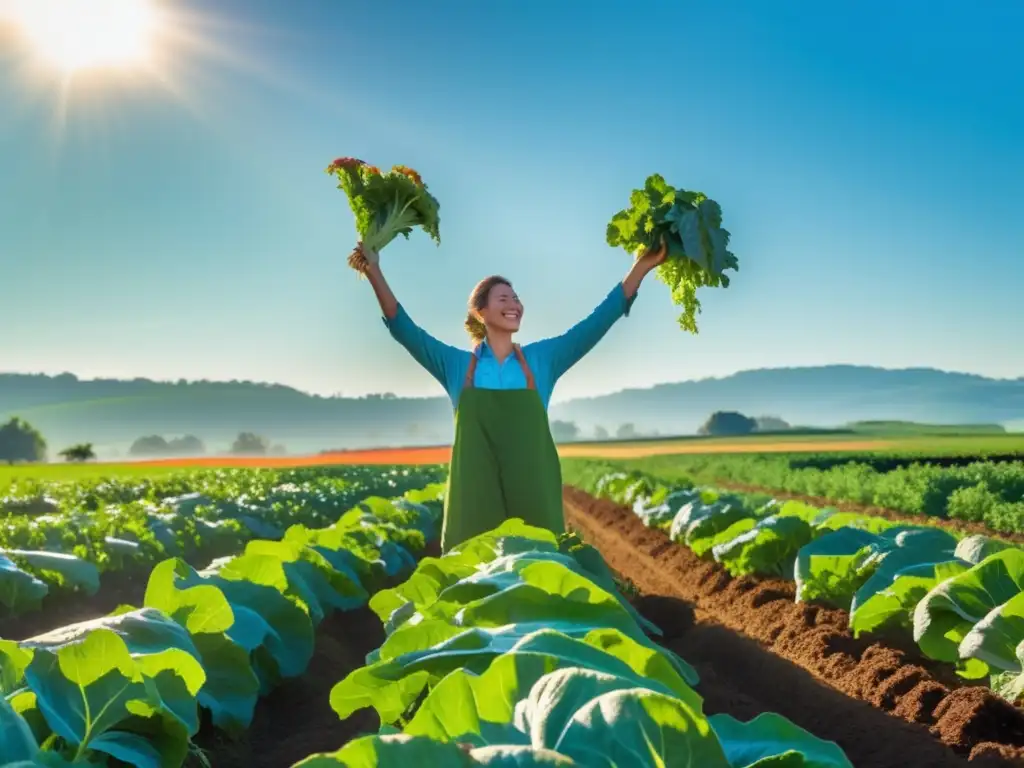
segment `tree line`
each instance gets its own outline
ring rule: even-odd
[[[28,463],[43,462],[47,460],[49,447],[44,436],[28,422],[18,417],[14,417],[0,427],[0,463]],[[128,451],[129,455],[138,458],[149,458],[179,456],[196,456],[205,454],[207,450],[203,441],[193,435],[167,439],[159,435],[147,435],[134,441]],[[283,455],[287,450],[281,445],[274,445],[265,437],[252,432],[240,432],[229,449],[229,453],[237,455]],[[63,449],[56,454],[68,462],[84,462],[97,458],[93,443],[79,443]]]
[[[736,411],[715,411],[698,429],[698,434],[705,436],[740,436],[761,432],[780,432],[792,429],[791,425],[779,417],[773,416],[749,417]],[[554,420],[549,424],[555,441],[562,443],[582,440],[583,431],[575,422]],[[645,437],[658,437],[657,432],[641,432],[631,423],[626,423],[619,426],[614,432],[616,440],[627,440]],[[593,429],[593,439],[598,442],[612,439],[608,429],[599,425]]]

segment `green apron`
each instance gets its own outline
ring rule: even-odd
[[[447,487],[441,543],[442,551],[446,553],[472,537],[493,529],[509,518],[521,518],[527,523],[560,533],[564,531],[561,472],[558,453],[549,428],[548,417],[521,349],[518,345],[513,348],[527,378],[527,389],[513,390],[478,389],[473,386],[477,357],[472,357],[455,416],[455,435]]]

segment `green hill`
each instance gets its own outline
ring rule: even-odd
[[[315,396],[284,385],[237,381],[158,382],[145,379],[122,380],[110,379],[82,380],[71,374],[56,376],[0,373],[0,419],[19,414],[40,429],[54,448],[82,441],[94,442],[107,456],[123,453],[138,436],[195,434],[213,451],[224,450],[239,431],[254,431],[295,452],[363,446],[433,444],[451,440],[452,414],[447,398],[400,398],[389,394],[354,398]],[[599,426],[614,434],[619,426],[630,422],[638,434],[692,434],[714,410],[737,410],[750,415],[776,415],[795,425],[842,426],[863,432],[945,431],[991,433],[1007,423],[1024,420],[1024,379],[999,379],[927,369],[891,370],[857,365],[749,370],[725,377],[658,385],[650,388],[626,390],[600,397],[573,400],[552,406],[551,418],[576,422],[582,429],[581,437],[591,437]]]

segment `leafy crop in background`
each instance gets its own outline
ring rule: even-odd
[[[634,190],[630,197],[630,207],[614,215],[607,227],[607,243],[614,248],[620,246],[635,256],[663,241],[668,247],[667,259],[658,269],[658,277],[671,288],[673,302],[684,309],[678,320],[681,327],[688,332],[697,333],[696,316],[702,308],[695,292],[701,287],[728,287],[730,279],[724,272],[729,269],[738,270],[738,259],[728,249],[730,233],[722,227],[722,212],[719,204],[702,193],[672,188],[660,174],[647,177],[644,188]]]
[[[613,464],[596,464],[594,470],[579,474],[588,490],[632,508],[646,526],[663,530],[672,540],[687,546],[699,557],[710,556],[734,576],[782,576],[796,581],[796,600],[823,602],[849,611],[849,626],[854,635],[895,631],[910,633],[926,657],[955,665],[958,676],[968,679],[987,678],[990,688],[1012,702],[1024,697],[1024,550],[980,534],[961,538],[939,527],[906,525],[871,516],[815,507],[795,501],[770,501],[758,507],[749,499],[717,494],[713,489],[666,485],[636,470],[624,474]],[[647,496],[632,491],[644,487]]]

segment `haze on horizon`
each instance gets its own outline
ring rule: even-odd
[[[1014,98],[1024,73],[1014,36],[1024,23],[1024,5],[996,0],[969,15],[953,2],[836,2],[825,8],[788,0],[757,9],[739,1],[626,14],[610,5],[579,11],[534,0],[486,8],[450,1],[428,7],[390,0],[373,3],[306,1],[287,8],[271,0],[224,0],[214,16],[197,1],[157,2],[173,21],[150,68],[130,76],[46,74],[12,25],[0,22],[0,93],[10,107],[1,115],[0,324],[5,330],[0,370],[103,377],[272,381],[315,393],[441,395],[438,386],[387,336],[370,290],[343,263],[355,233],[345,198],[321,170],[336,155],[355,155],[385,166],[399,162],[418,168],[441,203],[442,246],[438,250],[419,233],[383,252],[386,273],[412,317],[443,341],[462,345],[465,298],[474,281],[494,271],[511,277],[526,304],[523,342],[558,333],[589,312],[628,268],[628,256],[604,244],[605,223],[651,171],[675,184],[704,191],[721,202],[741,268],[729,290],[704,292],[699,337],[680,332],[666,287],[647,282],[630,316],[558,386],[555,401],[665,382],[719,376],[750,368],[845,363],[967,371],[1005,379],[1024,375],[1021,354],[1024,217],[1024,102]]]

